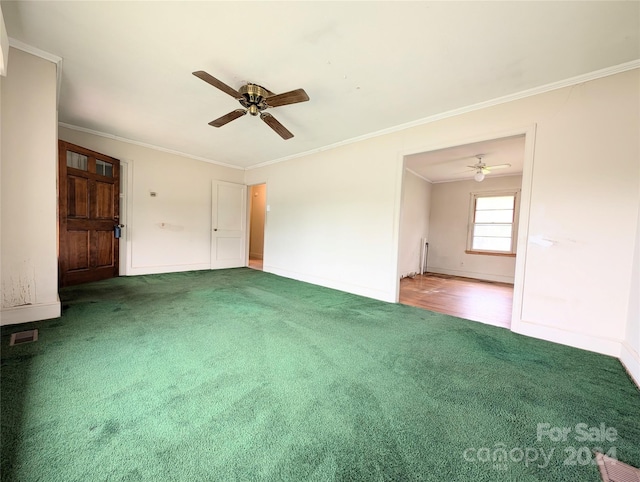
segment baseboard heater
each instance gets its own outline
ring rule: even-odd
[[[421,243],[421,252],[420,275],[421,275],[427,272],[427,260],[428,254],[429,244],[426,239],[427,238],[422,238]]]

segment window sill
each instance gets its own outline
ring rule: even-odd
[[[479,251],[465,250],[465,254],[480,255],[496,256],[507,257],[516,257],[516,253],[504,253],[489,251]]]

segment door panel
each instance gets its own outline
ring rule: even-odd
[[[246,265],[246,257],[245,253],[246,239],[246,186],[242,185],[218,181],[213,181],[212,186],[212,235],[211,268],[223,268],[242,267]]]
[[[64,286],[118,276],[118,264],[119,244],[115,239],[114,228],[119,222],[119,161],[111,157],[59,140],[59,269],[60,285]]]
[[[87,218],[89,214],[89,200],[88,179],[80,178],[75,176],[69,175],[67,181],[68,216],[78,218]]]
[[[97,182],[96,183],[96,202],[95,200],[96,212],[95,217],[99,219],[114,219],[114,204],[113,200],[114,196],[114,187],[113,183]]]
[[[114,237],[113,230],[106,231],[95,231],[96,253],[97,258],[96,263],[96,267],[112,267],[114,262],[114,256],[112,255],[114,246]]]
[[[245,186],[229,184],[218,183],[217,196],[218,200],[217,221],[217,228],[220,230],[229,230],[238,231],[243,229],[243,216],[245,200]]]
[[[216,257],[217,261],[223,261],[236,260],[242,257],[242,244],[237,237],[222,237],[218,236],[216,250],[217,248]]]
[[[68,231],[67,238],[68,243],[67,244],[68,268],[69,271],[80,270],[85,270],[89,268],[89,247],[90,243],[89,236],[89,231],[86,230],[82,231]]]

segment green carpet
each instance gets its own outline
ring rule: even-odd
[[[601,449],[632,465],[640,467],[640,394],[617,359],[513,334],[507,330],[401,305],[389,304],[248,269],[234,269],[118,278],[62,290],[63,315],[60,319],[2,328],[2,481],[415,481],[599,481],[590,450]],[[38,327],[39,341],[9,348],[10,333]],[[556,437],[564,426],[570,429],[564,440]]]

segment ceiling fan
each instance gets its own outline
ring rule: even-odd
[[[482,159],[483,159],[484,155],[480,154],[475,156],[479,160],[472,166],[468,166],[470,170],[475,171],[474,179],[478,182],[480,182],[484,180],[486,174],[490,174],[491,170],[498,169],[502,169],[511,167],[511,164],[506,163],[506,164],[493,165],[489,166],[484,163]]]
[[[259,85],[252,83],[248,83],[236,90],[204,71],[197,71],[192,74],[238,100],[243,108],[235,110],[208,123],[212,126],[220,127],[248,113],[253,116],[259,116],[271,128],[285,140],[292,138],[293,134],[269,113],[263,111],[269,108],[309,101],[309,97],[303,89],[298,89],[281,94],[276,94]]]

